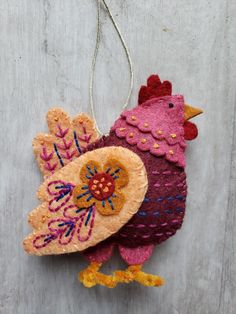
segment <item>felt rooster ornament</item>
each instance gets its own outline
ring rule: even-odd
[[[50,110],[47,116],[50,134],[39,134],[33,142],[34,151],[41,170],[45,176],[45,180],[38,190],[38,197],[43,203],[29,214],[29,222],[34,230],[24,241],[24,249],[30,254],[38,255],[61,254],[75,252],[80,252],[86,257],[90,264],[87,268],[79,273],[79,279],[87,288],[100,284],[111,288],[120,283],[135,281],[147,286],[159,286],[163,284],[163,278],[142,271],[142,266],[151,256],[155,246],[173,236],[181,226],[184,218],[187,190],[185,168],[185,158],[186,140],[193,140],[197,135],[197,127],[187,120],[203,112],[201,110],[185,105],[183,95],[172,95],[172,87],[169,81],[161,82],[157,75],[151,75],[147,81],[147,86],[142,86],[139,93],[138,104],[134,109],[123,111],[111,129],[109,135],[98,138],[92,119],[83,113],[71,121],[65,112],[57,108]],[[117,270],[111,275],[103,274],[100,270],[102,264],[109,260],[115,247],[119,250],[120,255],[128,265],[127,270]]]

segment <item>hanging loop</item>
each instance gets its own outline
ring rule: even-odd
[[[123,106],[122,105],[122,110],[123,110],[127,107],[132,93],[133,85],[133,80],[134,76],[133,72],[133,68],[130,54],[124,39],[116,22],[105,0],[97,0],[97,31],[96,42],[92,63],[91,73],[90,77],[89,92],[90,105],[92,116],[95,122],[95,126],[99,134],[101,135],[103,134],[99,128],[98,125],[95,115],[94,104],[93,94],[94,84],[94,79],[96,63],[98,52],[100,41],[101,25],[100,18],[101,4],[102,2],[106,9],[114,27],[120,39],[121,43],[123,47],[128,61],[130,76],[129,91],[125,102]]]

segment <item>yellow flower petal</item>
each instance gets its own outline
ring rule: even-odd
[[[73,196],[74,204],[80,208],[86,207],[86,208],[94,204],[94,200],[95,200],[91,194],[89,190],[85,184],[81,184],[76,186],[73,191]]]
[[[98,211],[101,215],[114,215],[119,213],[122,209],[124,205],[125,201],[125,196],[121,193],[117,191],[115,191],[113,195],[109,198],[103,201],[95,200],[95,206]]]
[[[81,181],[87,183],[89,180],[91,178],[97,173],[101,172],[101,168],[99,164],[95,161],[91,160],[87,162],[86,163],[81,169],[80,173],[80,177]]]
[[[104,168],[103,168],[105,172],[108,172],[114,178],[115,182],[115,186],[119,188],[123,187],[127,185],[129,181],[128,174],[126,169],[125,166],[118,161],[114,159],[110,159],[105,163]]]

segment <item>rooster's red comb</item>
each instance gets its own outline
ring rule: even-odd
[[[171,95],[172,91],[172,84],[168,81],[163,81],[162,83],[158,75],[154,75],[153,73],[147,80],[147,86],[142,85],[139,91],[138,102],[138,104],[141,104],[150,99],[163,96]]]

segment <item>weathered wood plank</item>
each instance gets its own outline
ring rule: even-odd
[[[199,128],[199,138],[189,145],[187,170],[189,187],[188,210],[183,228],[174,238],[156,248],[152,258],[145,267],[152,272],[162,275],[167,281],[166,286],[160,289],[145,288],[134,284],[109,290],[99,287],[87,291],[77,282],[76,273],[87,265],[79,255],[40,258],[27,256],[22,249],[21,240],[29,231],[26,221],[28,212],[38,204],[34,194],[42,180],[32,153],[31,140],[39,132],[46,131],[45,114],[52,105],[60,105],[72,115],[82,111],[89,112],[89,98],[88,91],[90,70],[96,33],[96,2],[87,0],[6,0],[0,2],[0,66],[1,154],[0,199],[1,205],[0,234],[1,258],[0,313],[38,314],[43,313],[113,313],[204,314],[208,313],[235,314],[236,248],[235,206],[236,180],[235,169],[236,157],[235,128],[234,124],[236,63],[235,50],[236,8],[234,0],[197,1],[191,0],[107,1],[120,27],[130,49],[134,65],[135,85],[131,105],[136,103],[138,88],[152,72],[158,72],[162,78],[173,81],[174,92],[184,94],[188,103],[201,107],[205,110],[205,115],[195,120]],[[102,9],[102,36],[96,69],[94,93],[98,123],[105,133],[119,114],[128,90],[129,74],[124,52],[106,12]],[[116,255],[104,269],[109,272],[124,265]]]

